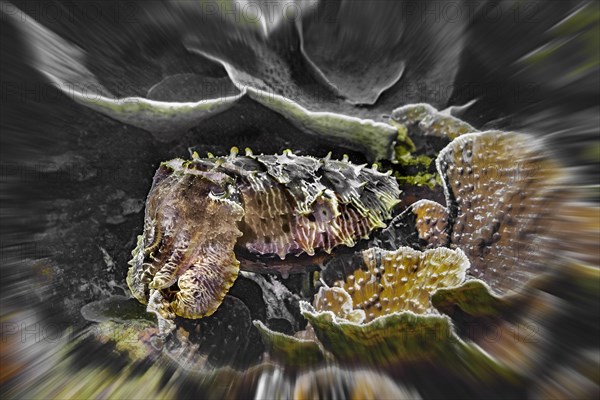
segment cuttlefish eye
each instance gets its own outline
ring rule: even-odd
[[[225,197],[228,192],[227,188],[226,187],[216,186],[215,187],[211,187],[210,192],[211,195],[215,197]]]

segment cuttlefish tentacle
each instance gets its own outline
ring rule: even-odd
[[[237,278],[240,264],[232,250],[223,253],[222,246],[212,246],[207,249],[207,252],[200,255],[196,262],[179,277],[178,284],[180,290],[176,294],[174,300],[171,304],[176,314],[185,318],[199,318],[211,315],[216,311],[229,289]]]

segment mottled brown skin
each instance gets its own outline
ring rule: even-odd
[[[243,210],[237,203],[219,198],[214,194],[220,194],[232,183],[228,175],[207,173],[172,175],[164,166],[156,172],[155,181],[146,205],[145,230],[140,249],[135,253],[127,280],[134,296],[142,303],[148,302],[148,309],[169,321],[177,315],[189,318],[197,318],[211,314],[218,308],[227,290],[237,278],[239,263],[232,250],[242,234],[237,225],[243,216]],[[179,291],[172,289],[177,282]]]
[[[348,162],[297,156],[290,153],[272,156],[238,156],[235,152],[229,157],[202,159],[195,157],[191,162],[178,159],[163,163],[157,172],[146,205],[144,233],[138,240],[127,279],[131,291],[140,302],[148,304],[148,311],[157,314],[161,332],[172,332],[174,317],[197,318],[212,315],[237,277],[240,264],[235,253],[244,257],[242,268],[256,272],[277,272],[285,274],[305,270],[319,262],[337,246],[353,246],[376,228],[384,227],[400,192],[393,177]]]

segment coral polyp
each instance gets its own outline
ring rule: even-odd
[[[155,176],[146,204],[144,234],[138,238],[127,280],[130,289],[138,300],[148,304],[148,311],[158,314],[161,331],[168,332],[174,327],[171,321],[177,316],[194,319],[210,315],[216,310],[236,278],[240,267],[236,253],[252,261],[247,265],[265,265],[265,272],[288,272],[278,270],[277,261],[293,255],[328,255],[338,246],[352,247],[362,239],[367,239],[373,230],[385,227],[400,194],[396,180],[388,174],[343,160],[293,155],[289,150],[280,155],[254,155],[249,151],[242,157],[234,148],[229,156],[202,159],[195,154],[191,161],[176,159],[162,163]]]

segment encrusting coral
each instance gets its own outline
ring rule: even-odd
[[[376,318],[393,312],[410,311],[420,314],[432,313],[432,308],[428,298],[437,288],[457,286],[465,279],[465,274],[469,266],[468,260],[461,250],[453,250],[446,248],[439,248],[421,252],[405,246],[395,251],[389,251],[373,248],[363,251],[364,267],[358,268],[342,282],[335,282],[350,295],[354,307],[364,311],[366,323]],[[321,310],[329,309],[318,303],[314,306]],[[327,291],[333,289],[320,289]]]
[[[443,248],[434,249],[423,252],[406,247],[393,251],[386,251],[375,247],[362,252],[362,264],[356,266],[356,270],[343,281],[338,281],[334,287],[321,287],[315,296],[312,305],[302,302],[303,315],[309,320],[308,332],[314,332],[312,341],[322,347],[322,353],[331,352],[334,357],[349,360],[364,357],[365,352],[375,352],[375,358],[383,348],[390,347],[394,349],[387,357],[391,359],[420,359],[423,355],[443,351],[448,339],[452,337],[452,329],[447,318],[442,316],[431,306],[430,297],[437,289],[460,285],[464,280],[469,263],[462,251]],[[285,349],[281,345],[284,335],[271,331],[260,324],[263,339],[277,358],[290,359],[293,349],[305,348],[310,341],[287,337]],[[444,343],[440,349],[426,349],[423,345],[426,335],[440,335]],[[399,335],[408,341],[400,341]]]
[[[548,156],[539,143],[522,134],[506,132],[489,131],[461,136],[445,148],[438,156],[437,164],[445,183],[452,244],[464,250],[472,264],[471,274],[486,281],[495,290],[503,292],[525,282],[540,271],[543,258],[547,255],[544,251],[550,244],[549,230],[552,226],[552,214],[562,207],[566,197],[563,188],[566,176]]]

